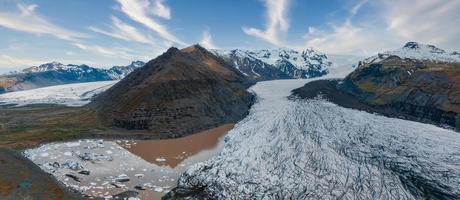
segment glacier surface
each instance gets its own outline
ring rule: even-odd
[[[84,83],[68,84],[46,87],[35,89],[0,94],[0,105],[5,104],[11,104],[17,106],[21,106],[33,104],[60,104],[70,106],[81,106],[89,103],[93,96],[102,92],[114,85],[118,80],[116,81],[101,81]]]
[[[303,85],[310,80],[283,80],[259,82],[250,89],[257,94],[257,102],[251,109],[250,114],[240,122],[227,134],[223,151],[217,156],[205,162],[192,166],[179,179],[178,188],[191,191],[201,190],[201,196],[195,195],[195,198],[209,197],[219,199],[419,199],[424,198],[447,199],[458,199],[460,195],[460,134],[451,130],[440,128],[432,125],[381,116],[361,111],[341,107],[320,98],[308,100],[287,99],[291,90]]]

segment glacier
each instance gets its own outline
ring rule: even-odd
[[[290,91],[316,79],[301,80],[282,80],[259,82],[250,88],[257,96],[257,101],[246,118],[239,122],[225,137],[225,146],[219,155],[207,161],[194,165],[181,175],[176,191],[185,191],[189,197],[197,199],[207,198],[212,199],[420,199],[424,198],[443,199],[460,199],[460,134],[454,131],[427,124],[387,117],[361,111],[340,107],[320,97],[315,99],[305,100],[290,98]]]
[[[77,107],[82,106],[90,102],[91,98],[96,95],[104,91],[109,88],[113,85],[119,81],[117,80],[113,81],[100,81],[84,83],[67,84],[45,87],[34,89],[0,94],[0,105],[8,105],[23,106],[33,104],[57,104]]]

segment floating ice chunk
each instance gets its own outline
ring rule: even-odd
[[[157,192],[162,192],[163,190],[163,188],[161,187],[155,187],[154,191]]]
[[[49,155],[49,153],[48,153],[44,152],[46,153],[41,153],[40,156],[43,157],[48,157]]]
[[[157,157],[155,160],[158,162],[164,162],[167,160],[163,157]]]
[[[66,156],[72,156],[72,153],[68,151],[63,154]]]

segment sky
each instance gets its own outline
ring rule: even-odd
[[[86,64],[98,67],[110,67],[116,65],[126,65],[135,60],[149,61],[173,46],[181,48],[198,43],[207,48],[226,49],[240,48],[245,49],[290,48],[299,50],[311,48],[330,54],[370,56],[375,53],[398,48],[410,41],[432,44],[449,51],[460,50],[460,0],[269,0],[58,0],[0,0],[0,73],[53,61],[76,64]]]

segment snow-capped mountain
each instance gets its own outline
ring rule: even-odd
[[[87,65],[79,65],[69,64],[65,65],[58,62],[53,62],[27,68],[19,72],[0,76],[0,93],[32,89],[42,87],[62,84],[87,82],[98,81],[118,80],[123,78],[137,68],[142,67],[145,63],[141,61],[133,61],[130,65],[124,66],[115,66],[109,69],[106,69],[91,67]]]
[[[300,52],[295,50],[290,49],[280,48],[281,49],[263,50],[256,50],[256,51],[236,49],[232,50],[210,50],[215,54],[232,63],[236,69],[237,69],[245,75],[252,78],[266,80],[274,79],[297,78],[309,78],[321,76],[327,74],[330,66],[332,65],[325,54],[316,51],[312,49],[307,49]]]
[[[139,68],[145,65],[146,64],[142,61],[133,61],[130,65],[124,66],[115,66],[109,69],[108,72],[109,76],[113,78],[115,80],[124,78],[126,76],[137,68]]]
[[[426,44],[422,44],[415,42],[408,42],[401,48],[394,50],[385,52],[368,58],[363,61],[365,63],[373,63],[381,61],[391,56],[397,56],[403,59],[413,59],[423,61],[439,62],[456,63],[460,63],[460,53],[456,52],[448,52],[433,45]]]
[[[57,62],[53,62],[44,64],[37,66],[32,66],[21,71],[24,73],[34,73],[52,71],[64,71],[70,73],[82,74],[87,73],[98,72],[105,73],[109,76],[114,80],[122,78],[137,68],[142,67],[145,63],[141,61],[133,61],[132,63],[126,66],[115,66],[109,69],[105,69],[92,67],[84,64],[80,65],[69,64],[65,65],[61,63]]]

